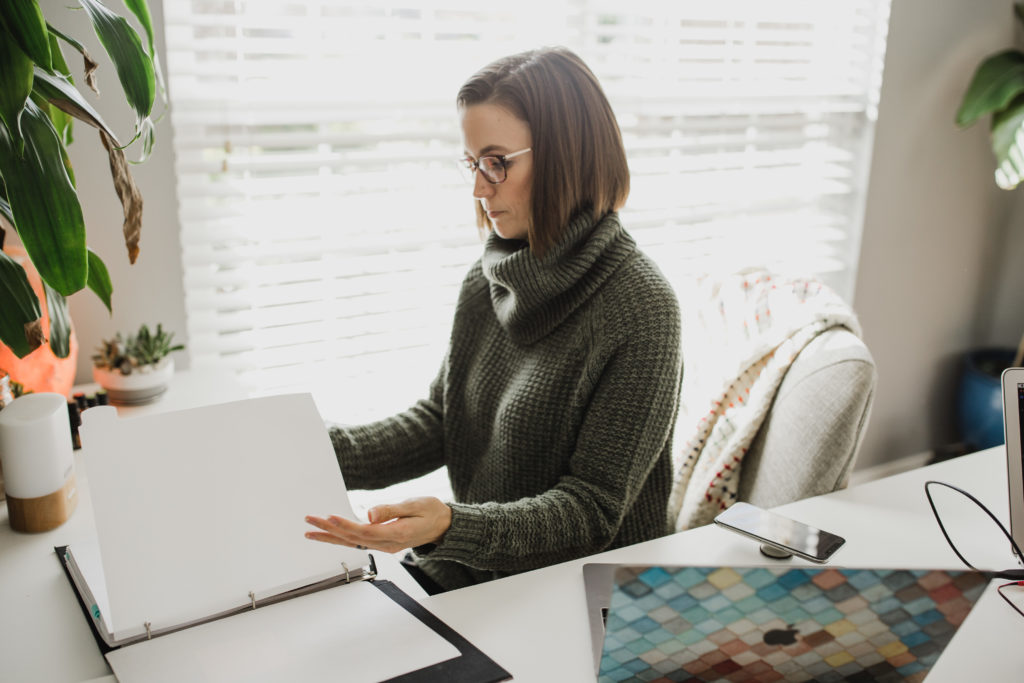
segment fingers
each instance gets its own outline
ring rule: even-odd
[[[306,539],[360,549],[371,549],[391,553],[397,552],[411,546],[404,542],[403,535],[399,529],[397,533],[390,529],[382,532],[382,525],[360,524],[344,518],[332,515],[325,518],[307,516],[304,521],[322,530],[305,532]]]
[[[413,501],[406,501],[396,504],[389,504],[376,506],[370,509],[367,514],[369,521],[373,524],[382,524],[399,518],[419,516],[420,512]]]
[[[306,539],[363,549],[372,549],[392,553],[411,547],[438,542],[451,524],[451,509],[437,498],[425,497],[412,499],[400,503],[375,506],[368,513],[370,524],[362,524],[334,515],[326,517],[306,516],[305,521],[321,530],[305,532]]]
[[[371,523],[380,524],[390,520],[405,517],[421,517],[429,515],[429,507],[443,504],[439,499],[426,497],[417,497],[395,504],[388,504],[375,506],[368,511],[368,518]]]

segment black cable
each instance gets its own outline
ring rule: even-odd
[[[966,491],[948,483],[933,480],[929,480],[924,485],[926,496],[934,516],[948,544],[960,560],[969,568],[976,571],[980,571],[969,562],[965,558],[956,547],[945,528],[932,498],[929,486],[934,484],[947,487],[965,496],[983,510],[999,528],[1010,543],[1019,557],[1024,558],[1024,554],[1005,527],[989,509],[975,497]],[[1018,581],[1024,580],[1024,570],[1015,569],[992,573],[994,577]]]

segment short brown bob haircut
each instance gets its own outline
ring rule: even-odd
[[[460,109],[479,104],[492,104],[502,107],[528,125],[532,136],[533,175],[531,184],[532,218],[528,231],[528,242],[533,253],[540,258],[557,242],[563,229],[576,214],[586,211],[596,220],[621,207],[628,197],[630,177],[620,130],[610,105],[596,77],[579,57],[566,48],[554,47],[530,51],[499,59],[479,71],[462,86],[456,99]],[[477,223],[481,230],[490,226],[480,202],[476,202]]]

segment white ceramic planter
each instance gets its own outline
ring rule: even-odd
[[[156,364],[134,368],[131,374],[123,375],[120,371],[103,368],[93,367],[93,378],[107,393],[111,403],[124,405],[143,404],[155,400],[166,391],[174,372],[174,360],[170,357],[165,357]]]

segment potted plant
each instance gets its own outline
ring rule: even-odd
[[[995,180],[1000,189],[1013,190],[1024,178],[1024,52],[1013,47],[990,55],[978,66],[968,87],[956,116],[956,123],[961,127],[968,127],[990,114],[990,144],[996,160]],[[1024,334],[1015,353],[1012,349],[986,348],[968,352],[964,357],[957,403],[957,414],[962,439],[970,449],[980,449],[1003,443],[1003,424],[1000,375],[1005,368],[1019,366],[1024,358]],[[1024,25],[1024,3],[1014,3],[1014,16]]]
[[[135,125],[128,142],[123,144],[81,92],[66,61],[63,50],[81,54],[84,64],[83,82],[97,94],[94,72],[98,66],[80,42],[60,30],[57,18],[50,24],[35,0],[3,0],[0,4],[0,249],[9,228],[19,239],[26,255],[20,260],[0,251],[0,341],[20,360],[48,340],[54,356],[66,359],[71,349],[71,330],[66,297],[87,287],[111,310],[112,285],[105,264],[87,245],[86,226],[75,185],[75,177],[66,148],[72,141],[74,118],[96,128],[108,155],[114,186],[125,212],[123,229],[130,262],[134,263],[138,256],[142,200],[129,171],[123,148],[141,140],[141,161],[147,157],[154,141],[153,108],[157,92],[163,91],[147,0],[133,0],[124,2],[144,30],[146,45],[128,21],[96,0],[78,0],[115,68],[128,105],[135,112]],[[36,295],[26,274],[28,267],[39,273],[46,294]],[[44,305],[49,317],[48,327],[43,321]]]
[[[147,325],[143,324],[135,335],[128,335],[125,340],[119,332],[113,339],[104,340],[93,356],[93,379],[107,391],[111,402],[117,404],[138,404],[154,400],[165,392],[174,372],[174,363],[169,354],[184,349],[184,344],[173,344],[174,332],[165,332],[160,323],[152,333]]]

